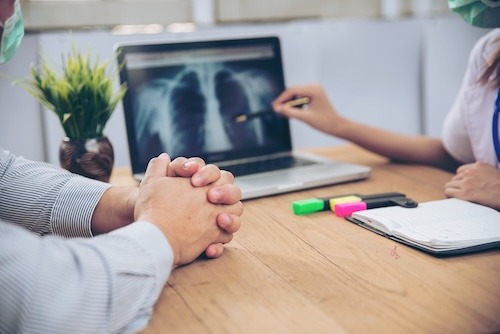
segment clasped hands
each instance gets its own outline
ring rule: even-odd
[[[201,158],[176,158],[173,162],[167,154],[162,154],[149,162],[144,178],[140,185],[134,209],[134,221],[147,221],[157,226],[164,234],[168,240],[174,252],[174,267],[191,262],[204,252],[207,257],[214,258],[219,257],[223,252],[223,244],[230,242],[240,227],[240,217],[243,212],[240,189],[233,184],[234,176],[229,172],[220,170],[217,166],[205,163]]]
[[[445,194],[450,197],[454,197],[465,200],[474,202],[500,210],[500,170],[488,164],[480,162],[476,162],[474,163],[466,164],[459,167],[454,176],[445,186]]]

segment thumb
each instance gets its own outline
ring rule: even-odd
[[[168,154],[162,152],[158,157],[151,159],[148,165],[146,170],[145,175],[141,183],[142,184],[147,183],[154,179],[167,176],[168,166],[170,164],[171,160]]]

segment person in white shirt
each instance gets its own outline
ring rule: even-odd
[[[151,316],[153,307],[161,292],[172,269],[191,262],[204,253],[209,259],[221,256],[224,244],[229,242],[240,227],[240,217],[243,211],[240,188],[233,184],[234,176],[211,165],[207,165],[199,158],[178,158],[173,161],[165,153],[151,160],[144,179],[138,187],[114,186],[73,174],[47,163],[30,161],[0,148],[0,291],[0,333],[127,333],[136,332],[145,327]],[[0,0],[0,63],[7,61],[13,56],[24,33],[18,0]]]
[[[424,163],[457,172],[446,185],[444,191],[446,195],[482,204],[500,210],[500,154],[498,113],[500,112],[500,29],[493,29],[478,41],[472,51],[462,85],[455,102],[445,121],[441,139],[424,136],[414,136],[391,132],[358,123],[341,116],[329,101],[321,85],[317,84],[291,87],[285,90],[273,103],[273,107],[276,112],[287,117],[298,119],[321,131],[346,140],[396,161]],[[500,27],[500,1],[477,2],[482,17],[470,15],[471,3],[469,7],[462,8],[461,14],[477,25],[485,21],[490,26]],[[285,102],[297,96],[307,96],[312,99],[306,110],[287,106]],[[454,4],[461,1],[450,1],[450,8]]]

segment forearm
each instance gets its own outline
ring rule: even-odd
[[[93,235],[97,235],[109,232],[121,227],[128,225],[134,221],[134,208],[138,193],[138,187],[125,187],[113,186],[106,190],[98,203],[92,216],[91,226]]]
[[[375,153],[382,155],[396,161],[423,163],[450,170],[454,170],[458,165],[456,161],[448,154],[444,148],[440,139],[423,136],[401,134],[373,127],[345,119],[336,127],[332,127],[331,134],[349,141]]]
[[[154,305],[165,283],[172,266],[173,257],[171,249],[162,233],[151,224],[142,222],[134,224],[109,234],[90,239],[80,239],[66,240],[53,236],[39,237],[9,224],[0,223],[0,262],[3,263],[0,273],[0,285],[2,289],[2,298],[0,298],[0,333],[28,332],[53,333],[60,332],[89,333],[136,332],[145,326],[150,317]]]

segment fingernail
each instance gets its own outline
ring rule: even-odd
[[[168,154],[166,153],[162,153],[157,157],[163,158],[164,157],[168,157]]]

